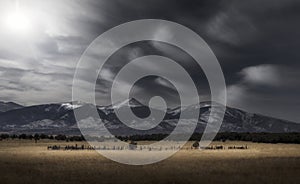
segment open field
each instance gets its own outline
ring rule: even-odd
[[[245,150],[181,150],[170,158],[156,164],[140,166],[132,166],[120,164],[109,160],[100,155],[95,151],[91,150],[63,151],[47,150],[48,145],[72,145],[76,144],[75,142],[41,141],[37,143],[27,140],[2,140],[0,144],[0,183],[89,183],[171,183],[256,183],[300,183],[300,145],[292,144],[270,144],[243,142],[214,142],[215,145],[248,145],[249,149]],[[78,142],[79,146],[83,142]],[[190,147],[190,142],[186,147]]]

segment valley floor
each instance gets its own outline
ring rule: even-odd
[[[100,155],[96,151],[90,150],[78,150],[74,151],[52,150],[47,150],[48,145],[68,145],[76,143],[70,143],[54,141],[41,141],[37,143],[27,140],[2,140],[0,143],[0,183],[89,183],[124,183],[137,184],[150,183],[156,184],[163,183],[182,183],[186,184],[191,183],[276,183],[300,183],[300,145],[292,144],[271,144],[240,142],[214,142],[213,145],[222,145],[226,146],[237,145],[246,145],[250,148],[246,150],[189,150],[183,149],[170,158],[156,164],[140,166],[132,166],[120,164],[109,160]],[[192,144],[188,142],[187,149]],[[83,142],[78,142],[79,146]]]

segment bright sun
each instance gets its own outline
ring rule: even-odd
[[[19,11],[15,11],[15,12],[7,16],[6,23],[7,27],[12,31],[22,32],[26,32],[30,31],[31,27],[31,23],[29,17],[25,14]]]
[[[9,30],[13,32],[24,33],[28,33],[32,28],[32,24],[30,16],[26,12],[22,11],[19,5],[19,3],[17,0],[16,3],[15,7],[13,11],[7,14],[5,21],[6,25]]]

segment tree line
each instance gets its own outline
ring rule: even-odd
[[[223,132],[217,134],[214,139],[214,141],[222,141],[224,142],[228,140],[231,141],[247,141],[261,143],[289,143],[300,144],[300,133],[249,133],[227,132]],[[81,135],[65,135],[61,134],[57,135],[35,134],[0,134],[0,140],[11,139],[20,139],[35,140],[35,141],[43,139],[55,140],[64,141],[84,141],[88,140],[99,141],[104,141],[111,138],[99,137],[87,137],[85,140],[85,137]],[[168,134],[149,134],[145,135],[141,135],[121,136],[114,136],[118,139],[122,141],[158,141],[162,140],[168,136]],[[191,136],[190,141],[197,141],[201,140],[202,134],[200,133],[195,133]],[[175,137],[174,140],[179,140],[181,135],[176,135],[176,139]]]
[[[71,136],[63,135],[64,134],[54,135],[39,134],[35,133],[37,134],[0,134],[0,140],[11,139],[17,139],[32,140],[36,140],[34,141],[45,139],[53,140],[68,141],[85,141],[84,137],[82,135],[80,136],[75,135]]]
[[[260,143],[287,143],[300,144],[300,133],[254,133],[246,132],[248,133],[228,132],[222,132],[220,133],[219,133],[215,136],[214,141],[222,141],[224,142],[228,140],[231,141],[246,141]],[[150,135],[143,135],[121,136],[117,136],[118,139],[124,141],[130,140],[137,141],[159,141],[163,139],[169,135],[166,134],[154,134]],[[189,140],[192,141],[197,141],[201,140],[203,134],[199,133],[194,133]],[[178,135],[175,140],[179,140],[180,135]]]

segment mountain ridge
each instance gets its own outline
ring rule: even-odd
[[[115,113],[115,110],[119,108],[123,108],[128,105],[136,116],[143,118],[149,116],[152,111],[158,109],[151,109],[147,106],[134,99],[130,99],[125,102],[117,103],[120,105],[96,106],[87,103],[71,102],[44,104],[24,107],[7,111],[0,114],[0,132],[17,133],[28,133],[32,132],[36,133],[49,133],[56,134],[60,133],[71,134],[80,134],[74,114],[73,110],[76,109],[85,108],[84,110],[88,112],[90,108],[96,107],[100,116],[100,120],[106,127],[111,132],[116,135],[150,134],[161,133],[169,133],[176,127],[181,111],[180,112],[181,107],[168,109],[162,122],[155,128],[145,131],[135,130],[123,124],[118,118]],[[230,107],[226,107],[226,109],[222,125],[221,124],[220,132],[276,132],[300,132],[300,124],[293,122],[266,116],[254,113],[250,113],[242,110]],[[202,133],[207,125],[208,117],[211,116],[216,120],[220,120],[221,116],[217,108],[221,108],[220,104],[209,101],[182,108],[187,114],[191,108],[201,111],[197,122],[197,126],[195,132]],[[189,124],[193,119],[186,118],[183,121],[186,131],[189,131]],[[216,114],[211,114],[211,108],[213,104],[217,110]],[[93,121],[87,114],[86,121]],[[135,101],[134,105],[130,104],[130,101]],[[150,123],[148,122],[140,122],[143,123]]]
[[[22,108],[25,107],[21,105],[14,102],[8,102],[0,101],[0,112],[4,112],[16,109]]]

